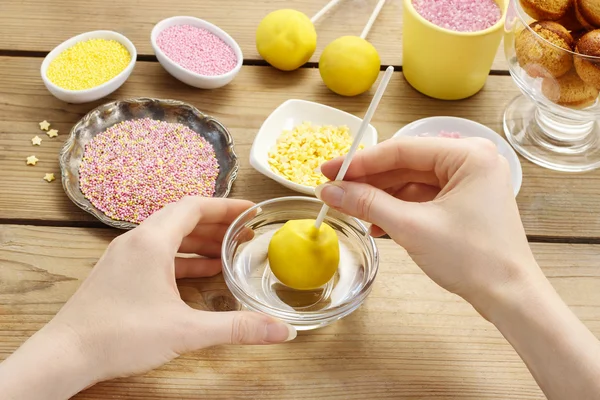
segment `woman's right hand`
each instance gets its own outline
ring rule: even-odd
[[[385,233],[407,250],[415,262],[439,285],[471,302],[485,317],[491,299],[509,286],[513,289],[526,290],[528,284],[545,279],[534,259],[528,244],[513,193],[507,160],[498,154],[496,146],[488,140],[475,138],[456,139],[419,137],[391,139],[371,148],[359,151],[352,160],[344,181],[334,181],[317,188],[317,196],[333,208],[372,223],[372,236],[380,236]],[[338,158],[322,165],[321,171],[333,181],[344,159]]]
[[[495,325],[521,356],[548,399],[600,399],[600,343],[559,297],[541,271],[530,250],[511,187],[508,164],[491,142],[482,139],[400,138],[386,141],[356,154],[346,175],[347,181],[330,182],[318,188],[317,195],[333,208],[375,224],[371,233],[376,236],[385,232],[406,249],[415,262],[439,285],[469,301],[481,314]],[[320,169],[328,178],[334,179],[342,163],[340,158],[324,164]]]

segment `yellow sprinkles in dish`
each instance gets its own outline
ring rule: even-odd
[[[287,130],[282,133],[273,149],[268,154],[268,162],[272,170],[276,173],[295,183],[315,187],[329,180],[317,170],[321,164],[336,157],[344,155],[349,151],[353,139],[347,126],[313,125],[309,122],[305,122],[291,130]],[[365,148],[361,143],[359,149]]]
[[[112,79],[124,70],[131,60],[131,55],[124,45],[115,40],[97,39],[91,39],[77,43],[62,52],[50,62],[46,74],[50,81],[61,88],[69,90],[84,90],[98,86]]]

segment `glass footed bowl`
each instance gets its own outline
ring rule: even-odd
[[[504,113],[504,130],[507,138],[516,151],[529,160],[546,168],[568,172],[579,172],[592,170],[600,167],[600,103],[598,99],[600,84],[600,57],[585,56],[576,52],[581,37],[585,31],[573,30],[578,24],[566,17],[558,21],[536,21],[524,11],[518,0],[510,0],[505,25],[504,46],[511,76],[523,93],[509,104]]]
[[[267,251],[271,236],[286,222],[293,219],[316,219],[323,203],[314,198],[298,196],[271,199],[261,203],[243,213],[231,225],[225,235],[222,249],[223,273],[226,284],[236,299],[247,309],[269,315],[291,324],[298,330],[309,330],[323,327],[348,315],[357,309],[369,294],[378,269],[379,258],[377,247],[364,224],[358,220],[331,209],[325,220],[336,232],[340,242],[340,264],[335,276],[325,285],[315,290],[300,291],[292,289],[279,282],[269,269],[267,257]]]

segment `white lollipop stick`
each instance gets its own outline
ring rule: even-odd
[[[394,70],[393,66],[389,66],[386,70],[384,75],[370,104],[368,109],[350,148],[336,177],[336,181],[343,180],[352,158],[356,152],[364,134],[367,129],[381,99],[391,78]],[[324,220],[329,208],[326,204],[324,204],[315,222],[315,227],[319,229]]]
[[[332,0],[328,3],[319,11],[311,18],[311,22],[314,24],[325,14],[332,8],[342,1],[343,0]]]
[[[386,1],[387,0],[380,0],[377,4],[367,23],[360,36],[360,38],[364,39],[366,38],[374,23],[378,16]]]

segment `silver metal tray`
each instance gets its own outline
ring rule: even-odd
[[[91,214],[104,223],[110,226],[121,229],[132,229],[138,225],[133,223],[115,220],[107,216],[93,205],[89,200],[85,198],[79,187],[79,167],[84,153],[85,147],[97,134],[122,121],[134,119],[147,118],[175,123],[180,123],[188,127],[206,139],[214,148],[220,169],[216,184],[214,197],[227,197],[238,172],[239,167],[234,148],[233,138],[226,128],[217,120],[201,112],[191,105],[180,101],[148,98],[137,98],[133,99],[113,101],[98,107],[87,114],[72,128],[69,136],[60,153],[59,157],[63,187],[67,195],[78,207]]]

